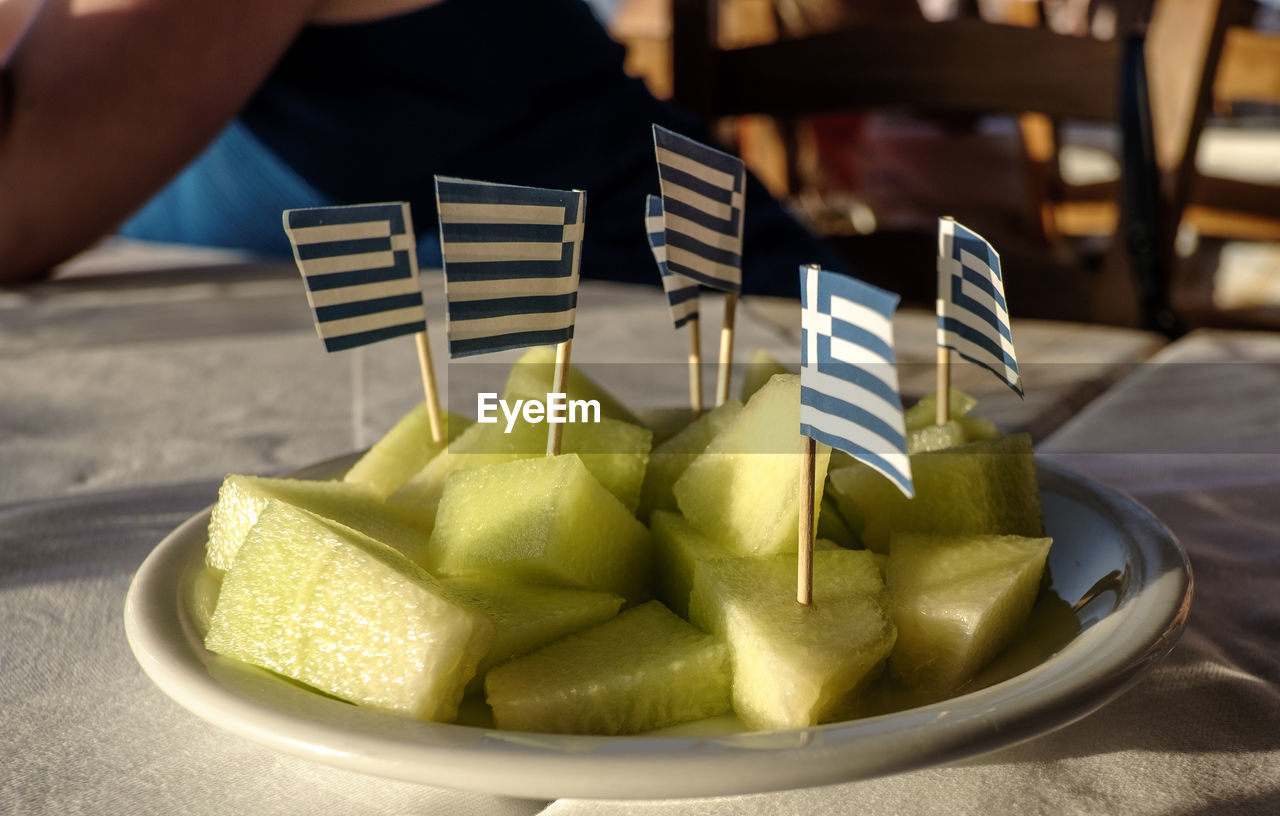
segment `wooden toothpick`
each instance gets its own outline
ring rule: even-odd
[[[703,410],[701,378],[701,362],[699,318],[695,316],[689,319],[686,324],[689,330],[690,348],[688,360],[689,372],[690,405],[693,420],[699,418]]]
[[[567,373],[569,368],[572,339],[557,344],[551,393],[566,394]],[[563,423],[548,422],[548,433],[547,456],[556,456],[560,454],[563,429]]]
[[[415,336],[420,369],[424,390],[425,401],[428,411],[432,440],[434,444],[438,445],[444,442],[445,436],[442,424],[440,407],[428,337],[427,332],[418,332]]]
[[[798,531],[799,539],[797,569],[797,602],[803,606],[812,605],[814,529],[815,516],[816,458],[816,442],[810,437],[804,436],[805,443],[801,466]]]
[[[724,318],[720,341],[716,403],[717,407],[724,404],[729,397],[730,382],[733,351],[735,318],[738,295],[732,291],[725,294],[724,305]]]
[[[941,425],[949,421],[950,407],[949,393],[950,389],[950,349],[943,346],[937,346],[936,419],[936,424]]]

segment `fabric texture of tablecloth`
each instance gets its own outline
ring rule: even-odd
[[[1175,344],[1100,398],[1040,446],[1041,453],[1131,494],[1152,509],[1184,543],[1195,569],[1196,593],[1188,629],[1167,660],[1131,690],[1096,714],[1042,738],[965,763],[869,781],[772,794],[685,801],[523,801],[412,785],[331,769],[256,746],[198,719],[164,696],[140,671],[125,642],[121,612],[131,574],[163,534],[213,499],[220,460],[199,463],[202,447],[178,451],[151,484],[146,469],[123,467],[111,478],[94,478],[110,456],[128,456],[125,446],[84,464],[78,487],[50,500],[23,491],[23,480],[66,485],[75,475],[52,439],[47,473],[37,449],[11,440],[5,450],[21,452],[22,470],[5,469],[7,504],[0,505],[0,813],[11,814],[388,814],[476,813],[481,814],[845,814],[1269,814],[1280,812],[1280,414],[1280,337],[1203,334]],[[255,449],[252,431],[228,440],[262,468],[324,453],[315,441],[328,433],[352,433],[345,407],[315,433],[280,439]],[[281,387],[271,394],[285,414],[312,397]],[[86,367],[80,382],[92,382],[92,353],[42,358]],[[134,377],[146,378],[148,349],[121,344],[135,362]],[[25,385],[32,407],[66,404]],[[221,361],[250,350],[249,340],[228,340]],[[77,440],[88,454],[100,455],[91,426]],[[213,405],[204,426],[226,429],[220,409]],[[139,421],[122,413],[132,403],[121,397],[117,427]],[[210,361],[207,376],[227,376]],[[184,439],[198,439],[198,429],[188,426]]]

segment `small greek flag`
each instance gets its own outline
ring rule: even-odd
[[[1022,397],[1023,391],[1012,338],[1003,286],[999,255],[984,238],[950,218],[940,218],[938,235],[937,345],[957,351],[960,356],[993,372]]]
[[[893,314],[899,300],[898,296],[852,278],[809,265],[800,268],[802,321],[801,400],[801,433],[847,453],[888,477],[909,497],[914,495],[911,467],[906,448],[905,420],[900,397],[894,349]]]
[[[661,275],[662,284],[667,297],[675,329],[679,328],[691,320],[696,320],[699,315],[699,286],[689,278],[670,271],[667,264],[667,251],[663,221],[662,200],[658,197],[650,195],[646,199],[646,216],[645,223],[648,240]]]
[[[745,169],[740,159],[655,125],[653,129],[662,198],[662,208],[669,270],[706,286],[735,293],[741,290],[741,260],[743,237],[743,213],[745,193]]]
[[[573,337],[584,220],[585,193],[436,177],[436,188],[444,263],[450,355],[455,357],[564,342]]]
[[[282,221],[304,280],[319,334],[329,352],[344,350],[400,335],[426,332],[426,320],[409,205],[402,202],[285,210]]]

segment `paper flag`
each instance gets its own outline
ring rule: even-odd
[[[286,210],[282,219],[304,282],[319,334],[329,352],[339,351],[402,335],[426,331],[426,320],[409,205],[401,202]]]
[[[740,159],[655,125],[653,129],[662,200],[668,270],[710,287],[736,293],[741,290],[741,261],[743,237],[743,213],[745,194],[745,169]]]
[[[665,229],[663,223],[661,198],[651,195],[646,197],[646,231],[651,249],[660,272],[662,284],[668,300],[672,318],[675,328],[679,328],[699,316],[699,286],[689,278],[670,271],[666,261]]]
[[[1010,328],[999,255],[985,239],[952,219],[939,219],[938,248],[937,345],[955,350],[963,358],[989,369],[1021,396],[1023,391]]]
[[[814,266],[800,268],[802,321],[801,396],[801,433],[847,453],[888,477],[908,496],[914,495],[911,467],[906,448],[905,420],[900,396],[895,358],[892,318],[898,302],[898,296],[855,279]]]
[[[450,354],[454,357],[563,342],[573,338],[586,193],[498,184],[437,176],[436,187],[444,265]]]

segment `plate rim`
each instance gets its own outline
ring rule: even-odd
[[[1055,731],[1099,709],[1127,689],[1167,655],[1185,627],[1194,585],[1189,557],[1172,532],[1141,504],[1123,493],[1036,456],[1040,492],[1058,492],[1103,512],[1128,540],[1128,557],[1143,572],[1172,577],[1172,583],[1158,588],[1144,581],[1126,591],[1116,609],[1079,635],[1052,657],[1008,680],[936,703],[883,715],[798,729],[711,737],[642,735],[621,737],[522,734],[472,726],[423,722],[361,709],[300,690],[302,713],[283,711],[236,694],[209,673],[210,655],[196,639],[183,601],[180,577],[191,565],[195,540],[202,542],[212,504],[188,518],[160,541],[139,566],[127,594],[124,612],[126,638],[141,667],[162,692],[199,717],[253,742],[318,762],[398,780],[492,794],[540,799],[571,798],[651,799],[758,793],[865,779],[969,759]],[[1057,681],[1058,695],[1027,694],[1027,684],[1064,665],[1073,671]],[[316,463],[292,474],[303,479],[338,471],[360,454],[353,453]],[[1128,649],[1096,649],[1106,630],[1126,627]],[[334,721],[351,728],[333,733]],[[700,773],[687,773],[694,761]]]

